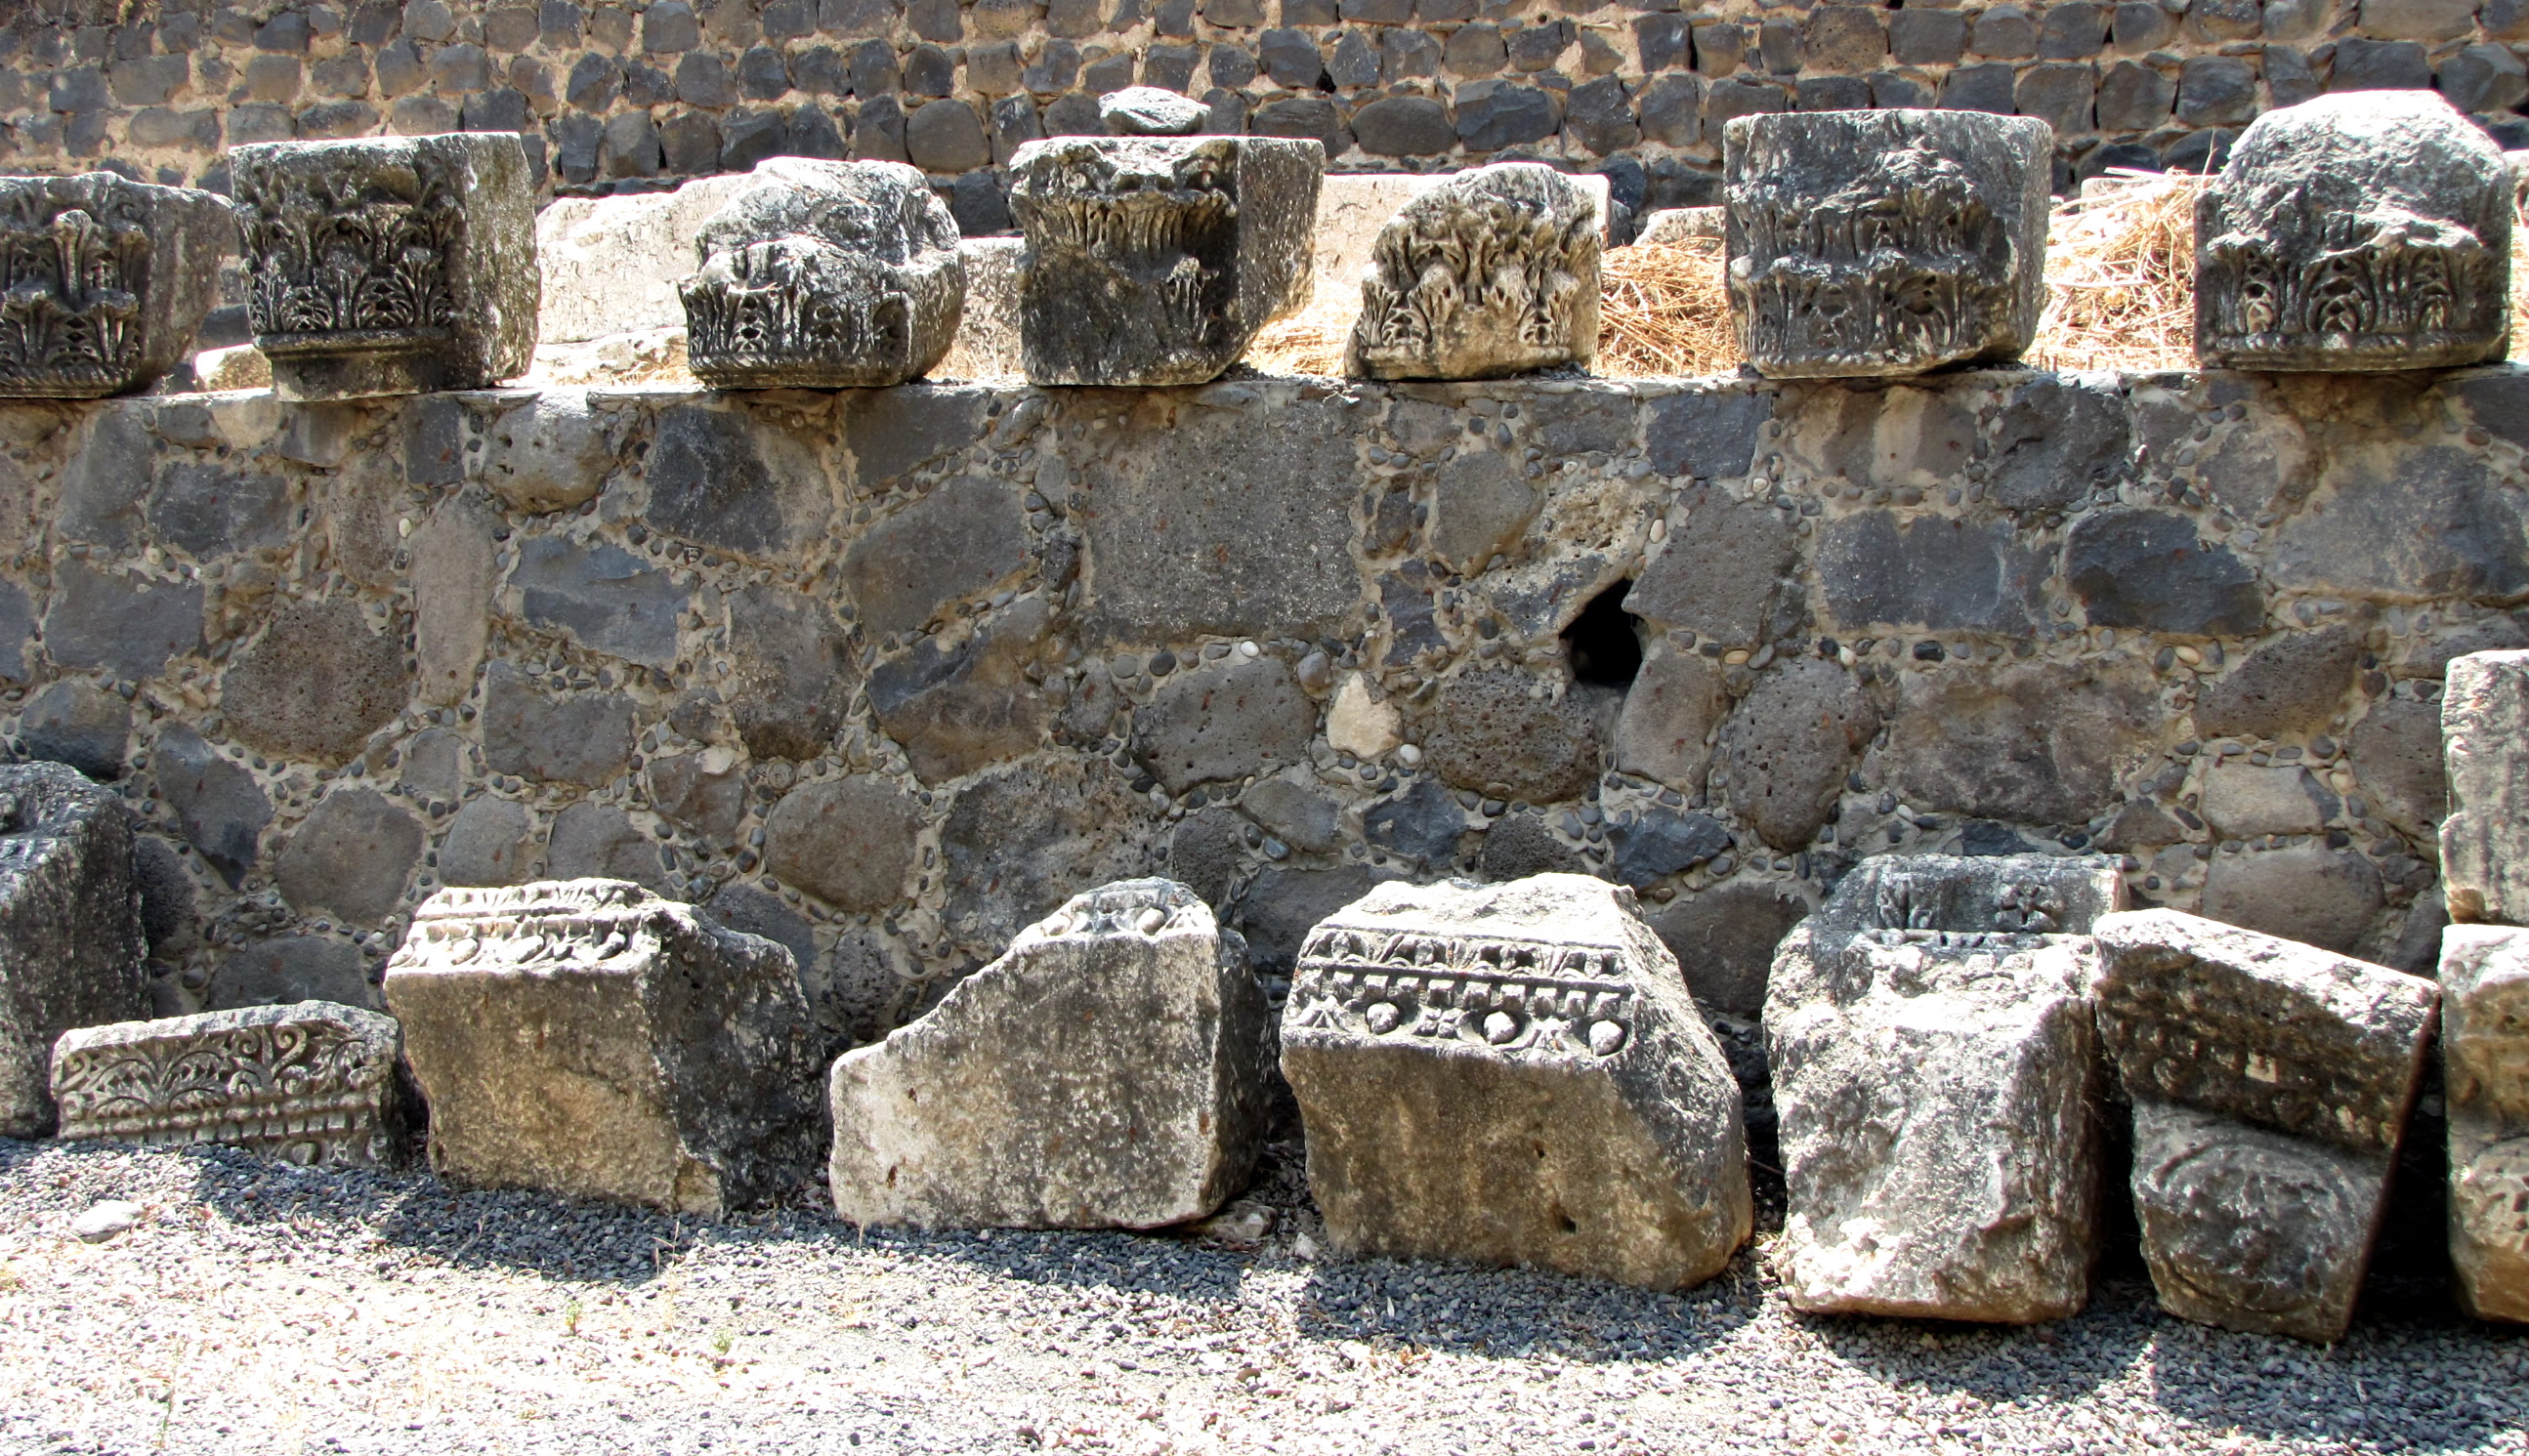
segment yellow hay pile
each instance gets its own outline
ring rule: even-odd
[[[2064,202],[2052,213],[2046,271],[2048,299],[2026,362],[2052,370],[2156,371],[2192,368],[2192,217],[2203,180],[2195,176],[2117,173],[2101,195]],[[1721,240],[1697,239],[1679,245],[1641,245],[1610,249],[1603,256],[1599,355],[1593,371],[1602,376],[1689,376],[1730,372],[1742,363],[1722,285]],[[1350,290],[1324,290],[1307,313],[1266,328],[1249,351],[1247,362],[1267,373],[1336,374],[1359,299]],[[2514,357],[2529,357],[2529,213],[2514,231],[2513,310]]]

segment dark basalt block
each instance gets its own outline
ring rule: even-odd
[[[678,286],[687,317],[689,367],[706,385],[720,389],[886,387],[919,377],[938,364],[955,337],[966,289],[959,230],[919,170],[904,164],[779,157],[757,164],[751,182],[704,224],[696,242],[702,270]]]
[[[248,310],[257,347],[272,361],[276,392],[286,399],[316,400],[488,387],[526,372],[535,347],[541,287],[535,247],[533,187],[523,147],[513,134],[465,134],[243,145],[231,151],[237,212],[249,278]]]
[[[207,191],[137,183],[101,171],[65,178],[0,178],[0,397],[94,398],[142,390],[183,360],[202,320],[217,301],[217,266],[236,246],[236,230],[225,199]]]
[[[1218,136],[1058,137],[1026,144],[1012,158],[1011,205],[1029,243],[1021,280],[1021,342],[1026,377],[1035,385],[1165,386],[1205,384],[1235,362],[1264,324],[1304,307],[1310,295],[1310,246],[1324,163],[1323,146],[1312,140]]]
[[[2513,182],[2502,153],[2489,137],[2437,94],[2421,91],[2362,91],[2329,95],[2261,116],[2241,135],[2220,177],[2197,200],[2196,354],[2208,366],[2262,370],[2371,371],[2438,368],[2500,360],[2506,354]]]
[[[1893,110],[1760,115],[1733,119],[1724,130],[1727,281],[1737,334],[1750,363],[1770,378],[1911,376],[1955,363],[2011,361],[2029,344],[2040,313],[2053,135],[2043,121],[1973,112]]]
[[[51,1132],[56,1118],[49,1070],[54,1041],[74,1028],[144,1018],[150,1009],[143,966],[144,943],[131,831],[119,799],[64,764],[40,762],[0,767],[0,1136],[34,1137]]]

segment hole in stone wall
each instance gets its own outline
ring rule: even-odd
[[[1622,608],[1622,602],[1634,584],[1622,580],[1593,598],[1562,633],[1568,662],[1577,683],[1622,689],[1631,686],[1642,661],[1640,619]]]

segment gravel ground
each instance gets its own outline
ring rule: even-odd
[[[1254,1201],[1276,1216],[1263,1240],[1097,1234],[862,1234],[803,1207],[717,1224],[520,1193],[458,1192],[424,1175],[300,1171],[226,1150],[144,1150],[0,1141],[0,1449],[54,1452],[825,1451],[1430,1452],[1993,1451],[1997,1452],[2529,1450],[2529,1337],[2463,1323],[2433,1297],[2371,1297],[2351,1338],[2330,1349],[2203,1329],[2160,1317],[2129,1259],[2112,1268],[2090,1312],[2051,1327],[2024,1331],[1795,1317],[1763,1274],[1762,1242],[1718,1281],[1684,1296],[1660,1296],[1535,1274],[1323,1258],[1289,1146],[1278,1147]],[[71,1222],[106,1199],[141,1205],[136,1225],[100,1244],[75,1238]]]

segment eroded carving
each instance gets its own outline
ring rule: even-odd
[[[163,375],[185,356],[196,329],[216,300],[218,264],[236,237],[225,200],[207,191],[136,183],[105,172],[66,178],[0,178],[0,396],[91,398],[137,390]]]
[[[1964,361],[2015,359],[2033,336],[2040,302],[2053,133],[2043,121],[1969,112],[1891,110],[1766,115],[1732,119],[1725,130],[1727,286],[1743,349],[1758,371],[1775,378],[1910,375]]]
[[[51,1131],[56,1120],[48,1074],[54,1041],[79,1026],[140,1019],[148,1014],[144,952],[128,811],[116,796],[62,763],[0,765],[0,1136],[36,1137]]]
[[[402,1159],[403,1119],[395,1075],[399,1031],[393,1017],[318,1001],[78,1029],[60,1038],[53,1057],[52,1089],[61,1111],[60,1137],[155,1143],[221,1142],[307,1166],[392,1166]]]
[[[1561,174],[1535,163],[1508,163],[1464,172],[1407,203],[1380,231],[1362,288],[1363,306],[1350,338],[1346,371],[1356,377],[1409,380],[1490,379],[1572,364],[1587,365],[1594,356],[1598,323],[1600,233],[1594,200]]]
[[[2444,934],[2440,970],[2443,999],[2443,1050],[2448,1143],[2449,1246],[2461,1304],[2476,1317],[2529,1323],[2529,931],[2509,926],[2452,925]]]

